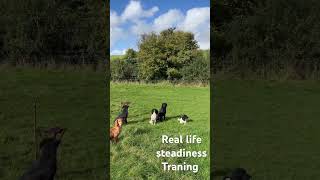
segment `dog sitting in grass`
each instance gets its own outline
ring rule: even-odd
[[[117,119],[115,122],[114,127],[113,126],[110,130],[110,140],[114,142],[118,142],[118,138],[121,132],[123,121],[121,119]]]
[[[165,120],[166,118],[166,113],[167,103],[162,103],[161,107],[158,114],[158,120],[161,121]]]
[[[63,135],[66,129],[62,129],[57,127],[58,128],[51,128],[46,132],[54,136],[47,138],[46,138],[41,141],[40,146],[40,156],[38,159],[34,161],[30,169],[25,172],[20,179],[21,180],[54,180],[57,168],[57,151]]]
[[[178,118],[178,119],[181,124],[186,124],[188,119],[190,118],[186,115],[184,114],[182,115]]]
[[[114,122],[115,122],[119,119],[120,119],[125,123],[127,124],[128,112],[129,104],[128,106],[129,102],[127,102],[123,104],[122,107],[121,113],[117,116]]]
[[[156,109],[152,109],[151,113],[151,117],[149,122],[151,122],[149,123],[155,125],[157,121],[158,117],[158,110]]]

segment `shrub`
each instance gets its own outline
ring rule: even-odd
[[[210,64],[209,57],[207,60],[205,57],[201,56],[192,61],[189,65],[186,66],[181,69],[181,73],[183,77],[182,79],[186,81],[192,81],[190,82],[198,81],[205,82],[209,80],[210,76]]]
[[[138,69],[137,66],[136,62],[132,59],[127,60],[121,59],[117,60],[115,60],[111,61],[111,79],[114,80],[120,81],[127,80],[136,80],[137,78]]]

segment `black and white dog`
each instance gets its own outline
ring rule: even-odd
[[[182,115],[178,118],[178,119],[181,124],[186,124],[188,119],[190,118],[186,115],[184,114]]]
[[[251,178],[252,177],[248,174],[247,173],[245,169],[241,168],[237,168],[233,170],[228,176],[224,177],[224,179],[222,180],[250,180]]]
[[[158,120],[161,121],[165,120],[166,118],[166,113],[167,103],[162,103],[161,107],[158,114]]]
[[[126,123],[127,125],[128,111],[129,105],[128,104],[124,104],[122,107],[121,113],[116,117],[115,121],[118,119],[122,119],[124,123]]]
[[[157,121],[158,117],[158,110],[156,109],[152,109],[151,113],[151,117],[149,122],[151,122],[149,123],[155,125]]]
[[[36,160],[33,163],[30,169],[25,172],[20,179],[21,180],[54,180],[57,168],[57,151],[63,135],[65,131],[65,129],[57,128],[53,128],[49,131],[55,136],[47,138],[46,138],[41,141],[40,146],[40,157]]]

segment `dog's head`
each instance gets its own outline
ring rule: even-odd
[[[50,136],[48,137],[43,139],[40,143],[40,148],[41,156],[44,157],[48,157],[55,156],[56,153],[63,136],[66,130],[61,128],[56,127],[48,130],[46,132],[52,136]]]
[[[129,105],[128,104],[124,104],[122,107],[122,109],[128,109],[129,107]]]
[[[156,109],[152,109],[151,114],[155,113],[158,114],[158,110]]]
[[[114,126],[118,127],[122,127],[123,123],[122,119],[116,119],[115,124]]]
[[[131,102],[121,102],[122,109],[123,108],[128,108],[130,103]]]
[[[165,108],[167,107],[167,103],[162,103],[162,106],[160,107]]]
[[[183,120],[187,120],[189,117],[186,115],[184,114],[179,117]]]
[[[66,130],[66,128],[54,127],[52,128],[51,128],[47,130],[45,130],[45,133],[50,137],[61,139],[62,137],[62,136]]]

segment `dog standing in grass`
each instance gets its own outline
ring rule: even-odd
[[[157,121],[158,117],[158,110],[156,109],[152,109],[151,113],[151,117],[149,122],[151,122],[149,123],[155,125]]]
[[[166,118],[166,113],[167,103],[162,103],[161,107],[158,114],[158,120],[161,121],[165,120]]]
[[[55,175],[57,170],[57,151],[63,135],[65,131],[65,129],[57,128],[52,128],[46,132],[53,134],[53,137],[46,138],[41,141],[40,144],[40,157],[36,160],[33,163],[30,169],[25,172],[20,179],[21,180],[54,180]]]
[[[110,130],[110,140],[116,142],[118,142],[118,138],[121,132],[123,121],[121,119],[117,119],[115,122],[114,127],[113,126]]]

